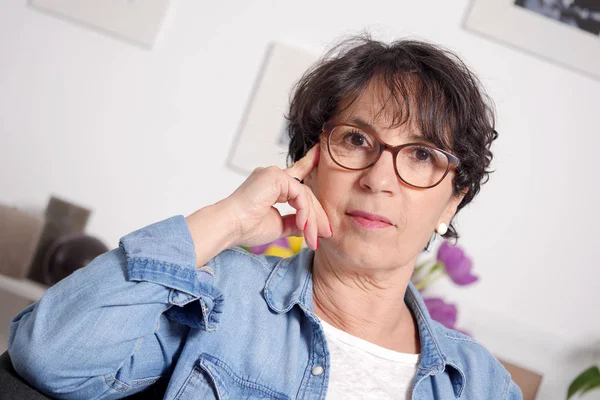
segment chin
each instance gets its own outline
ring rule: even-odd
[[[397,268],[411,264],[421,252],[421,248],[402,249],[404,246],[399,245],[398,238],[388,238],[383,240],[377,235],[370,235],[366,237],[348,232],[343,232],[337,238],[334,231],[334,237],[330,239],[325,239],[327,243],[323,242],[322,249],[330,253],[345,265],[352,266],[363,269],[375,270],[379,269],[381,270]]]
[[[343,235],[341,240],[336,240],[334,232],[334,238],[327,240],[327,250],[331,250],[336,257],[341,259],[344,264],[364,268],[372,265],[374,269],[379,268],[388,263],[382,258],[387,258],[385,255],[395,252],[382,248],[381,242],[377,241],[365,241],[363,238],[352,235]]]

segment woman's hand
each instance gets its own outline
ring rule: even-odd
[[[255,246],[269,243],[281,237],[303,235],[308,246],[313,249],[318,248],[318,237],[331,237],[332,233],[327,216],[311,189],[295,179],[303,180],[318,164],[320,147],[316,145],[303,158],[287,169],[282,170],[276,167],[257,168],[236,191],[226,198],[213,205],[201,209],[186,217],[187,222],[194,245],[196,256],[196,266],[201,267],[206,262],[225,249],[234,245]],[[296,209],[296,214],[282,216],[273,204],[286,202]]]
[[[317,143],[301,160],[288,168],[283,170],[273,166],[265,168],[257,168],[237,190],[219,203],[229,210],[234,218],[236,230],[235,237],[235,245],[254,246],[265,244],[282,237],[294,235],[299,236],[303,235],[308,246],[315,250],[318,245],[318,237],[331,237],[332,233],[326,213],[310,188],[302,184],[297,180],[302,180],[311,173],[318,163],[320,147]],[[296,214],[282,216],[273,204],[286,202],[292,207],[296,209]]]

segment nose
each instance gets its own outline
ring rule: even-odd
[[[369,168],[363,171],[359,181],[359,184],[362,189],[374,193],[384,193],[389,195],[393,195],[397,192],[399,185],[399,181],[395,172],[393,154],[389,151],[385,150],[375,164]]]

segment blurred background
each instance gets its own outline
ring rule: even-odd
[[[57,196],[91,210],[85,231],[113,249],[126,233],[177,214],[187,215],[230,194],[245,178],[245,173],[228,165],[270,45],[279,42],[317,57],[343,36],[367,31],[381,41],[409,37],[434,41],[457,52],[480,78],[496,105],[498,139],[494,145],[494,173],[479,195],[457,218],[461,245],[472,259],[479,281],[466,290],[441,280],[431,291],[452,299],[459,307],[458,324],[499,357],[543,375],[538,394],[539,399],[563,399],[570,381],[582,370],[600,361],[599,274],[600,247],[598,241],[600,192],[596,159],[600,142],[598,127],[600,79],[464,27],[473,3],[466,0],[392,1],[250,1],[208,2],[170,0],[157,35],[148,46],[41,10],[24,1],[0,2],[0,203],[33,215],[44,215],[50,196]],[[43,285],[7,277],[0,284],[0,339],[5,341],[11,317],[45,289]],[[550,49],[575,48],[578,43],[549,41],[534,31],[535,39]],[[523,9],[532,16],[573,32],[576,28]],[[532,36],[527,25],[509,23],[505,29]],[[591,33],[583,32],[588,40],[600,40]],[[585,53],[582,57],[598,58],[598,54]]]

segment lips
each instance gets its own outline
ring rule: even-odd
[[[362,225],[369,228],[378,228],[390,226],[394,224],[387,218],[379,215],[357,210],[349,211],[348,215],[352,217],[356,221]]]

